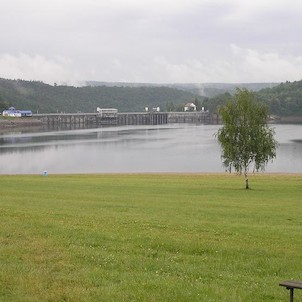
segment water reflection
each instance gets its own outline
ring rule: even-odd
[[[220,156],[220,150],[214,135],[220,126],[216,125],[198,125],[177,124],[173,125],[149,126],[131,126],[55,131],[48,131],[32,133],[7,133],[0,136],[0,174],[41,173],[46,170],[50,173],[97,173],[120,172],[223,172]],[[276,137],[280,145],[277,151],[277,159],[267,167],[267,172],[297,172],[302,173],[302,125],[275,125]]]

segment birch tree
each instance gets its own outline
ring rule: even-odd
[[[248,174],[251,168],[255,171],[264,170],[268,162],[273,160],[276,156],[276,151],[277,143],[274,137],[274,130],[268,126],[268,112],[265,106],[257,102],[256,98],[254,93],[245,89],[237,89],[233,99],[224,106],[219,109],[219,113],[223,123],[223,127],[218,130],[217,136],[222,152],[221,157],[224,165],[230,173],[233,167],[238,174],[244,174],[245,180],[245,187],[249,190],[249,183]]]

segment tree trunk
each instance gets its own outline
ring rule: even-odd
[[[248,189],[249,189],[248,176],[247,172],[245,171],[244,175],[245,177],[245,188]]]

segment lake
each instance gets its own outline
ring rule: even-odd
[[[154,172],[198,173],[213,172],[225,172],[220,156],[220,148],[214,135],[221,126],[217,125],[168,124],[157,126],[128,126],[58,131],[48,131],[31,133],[15,132],[0,135],[0,174],[42,174],[45,170],[48,174],[69,173],[121,173]],[[267,166],[266,172],[302,173],[302,125],[287,125],[279,124],[270,126],[276,130],[276,138],[279,144],[277,151],[277,158]]]

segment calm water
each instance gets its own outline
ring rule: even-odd
[[[97,173],[120,172],[223,172],[224,168],[221,163],[219,147],[214,135],[221,126],[215,125],[202,125],[175,124],[171,125],[151,126],[130,126],[90,129],[62,131],[52,131],[32,133],[12,133],[0,135],[0,174],[41,174],[46,170],[48,174],[57,173]],[[273,125],[279,145],[276,158],[273,163],[268,165],[266,172],[297,172],[302,173],[302,125]]]

